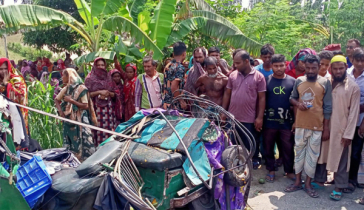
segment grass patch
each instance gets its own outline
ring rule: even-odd
[[[22,34],[14,34],[16,35],[7,36],[7,43],[21,43],[22,39]],[[10,50],[8,50],[9,55],[9,59],[15,61],[16,64],[18,60],[23,60],[24,58],[23,56]],[[2,38],[0,38],[0,57],[6,57],[5,50],[5,46],[4,39]]]

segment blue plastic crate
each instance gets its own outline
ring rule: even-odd
[[[17,181],[16,185],[19,190],[32,209],[37,201],[49,188],[52,184],[52,180],[49,174],[46,169],[46,167],[40,156],[32,156],[34,157],[19,168],[16,174],[17,178]]]

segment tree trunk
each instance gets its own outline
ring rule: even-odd
[[[7,45],[7,41],[6,34],[4,34],[3,38],[4,36],[4,42],[5,50],[6,58],[9,58]]]

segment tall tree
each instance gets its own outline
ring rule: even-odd
[[[272,44],[275,48],[277,53],[280,53],[286,55],[288,59],[292,58],[299,50],[306,47],[315,48],[319,50],[328,43],[329,35],[325,28],[318,24],[296,18],[292,13],[292,11],[295,7],[291,4],[289,0],[267,0],[263,3],[257,3],[252,10],[242,13],[233,21],[235,25],[242,29],[248,37],[255,37],[259,42]]]

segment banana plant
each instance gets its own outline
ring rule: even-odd
[[[4,34],[29,29],[47,29],[63,25],[68,26],[81,35],[87,43],[87,51],[91,52],[95,56],[99,56],[110,55],[107,53],[98,52],[101,50],[100,43],[101,36],[103,31],[107,30],[112,33],[116,31],[128,32],[134,35],[133,42],[142,45],[148,50],[152,51],[154,59],[159,59],[163,57],[163,53],[153,41],[134,23],[128,13],[125,13],[126,3],[124,0],[91,0],[90,6],[85,0],[74,0],[80,14],[84,22],[85,23],[81,23],[68,14],[64,12],[50,8],[37,5],[18,5],[0,6],[0,21],[4,23],[4,26],[0,28],[0,37]],[[116,19],[119,23],[113,23]],[[87,57],[91,59],[92,55]]]
[[[84,0],[74,0],[84,23],[79,22],[69,15],[63,12],[49,8],[36,5],[22,5],[0,6],[0,16],[5,24],[5,27],[0,28],[0,35],[6,33],[12,32],[24,29],[45,28],[51,28],[61,25],[65,25],[70,27],[81,35],[85,40],[87,44],[87,49],[90,53],[79,58],[75,62],[91,62],[97,55],[109,59],[117,53],[113,51],[102,52],[105,50],[100,47],[100,40],[105,32],[110,36],[114,33],[121,34],[128,32],[131,36],[130,42],[139,46],[151,54],[152,52],[154,59],[160,59],[164,57],[164,48],[168,47],[174,42],[182,39],[183,37],[196,30],[206,35],[225,43],[234,48],[245,48],[255,54],[260,50],[261,44],[247,37],[233,24],[223,17],[216,14],[211,6],[203,0],[186,0],[183,5],[177,13],[176,8],[179,0],[160,0],[151,17],[144,11],[140,11],[141,5],[145,4],[146,0],[139,0],[132,3],[129,11],[125,0],[91,0],[90,5]]]

